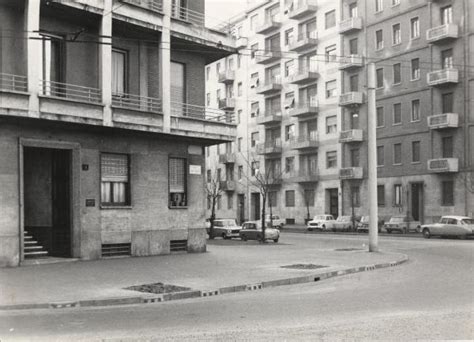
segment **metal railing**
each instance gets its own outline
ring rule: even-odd
[[[305,133],[298,136],[298,140],[297,138],[298,143],[311,142],[318,141],[319,137],[318,132],[316,131],[311,131],[306,133]]]
[[[144,111],[156,113],[162,113],[162,103],[161,99],[130,94],[122,93],[115,93],[112,97],[112,104],[113,106],[125,109]]]
[[[163,0],[121,0],[121,2],[127,3],[133,5],[143,8],[162,13],[163,11]]]
[[[308,39],[312,39],[317,40],[318,38],[318,36],[317,31],[311,31],[309,32],[304,32],[299,34],[298,37],[298,42]]]
[[[0,90],[14,91],[27,92],[28,86],[28,81],[26,76],[14,75],[10,74],[0,73]]]
[[[314,60],[308,60],[310,61],[305,61],[299,66],[298,71],[299,74],[304,74],[308,72],[318,72],[318,62]]]
[[[57,97],[66,98],[66,99],[80,101],[92,103],[101,103],[102,101],[101,90],[96,88],[81,86],[70,84],[58,82],[44,80],[40,80],[41,93],[45,96]]]
[[[205,17],[204,13],[198,12],[185,7],[174,5],[172,6],[171,17],[173,18],[189,22],[198,26],[200,26],[204,27],[205,25]]]
[[[193,105],[187,103],[175,102],[171,102],[171,115],[179,117],[187,117],[196,119],[200,119],[210,121],[222,122],[227,123],[234,123],[234,116],[233,112],[227,112],[222,110],[209,108],[203,106]]]
[[[282,84],[282,79],[281,75],[273,75],[275,76],[267,77],[265,79],[265,86],[269,86],[275,84]]]

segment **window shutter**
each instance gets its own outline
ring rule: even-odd
[[[185,160],[178,158],[169,158],[169,184],[171,193],[181,193],[185,192]]]
[[[128,182],[129,176],[128,159],[128,155],[114,154],[101,154],[101,177],[103,182]]]

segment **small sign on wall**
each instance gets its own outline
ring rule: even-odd
[[[202,171],[201,173],[201,166],[199,165],[190,165],[189,168],[189,174],[194,175],[201,175]]]
[[[95,199],[86,199],[86,207],[95,207]]]

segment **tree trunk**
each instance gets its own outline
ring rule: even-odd
[[[266,227],[265,223],[266,223],[265,217],[266,209],[265,211],[266,205],[266,195],[264,194],[262,194],[262,218],[261,216],[262,231],[261,242],[264,243],[265,241],[265,231]]]
[[[212,198],[211,215],[210,220],[210,224],[209,239],[214,239],[214,228],[215,212],[215,208],[216,200],[214,196]]]

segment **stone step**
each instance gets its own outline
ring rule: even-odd
[[[24,254],[25,258],[28,257],[36,257],[45,256],[49,253],[46,251],[35,251],[33,252],[25,252]]]
[[[39,250],[43,250],[43,246],[39,245],[34,245],[32,246],[25,246],[24,248],[25,252],[28,251]]]
[[[24,243],[26,245],[33,245],[38,244],[38,242],[34,240],[25,240]]]

